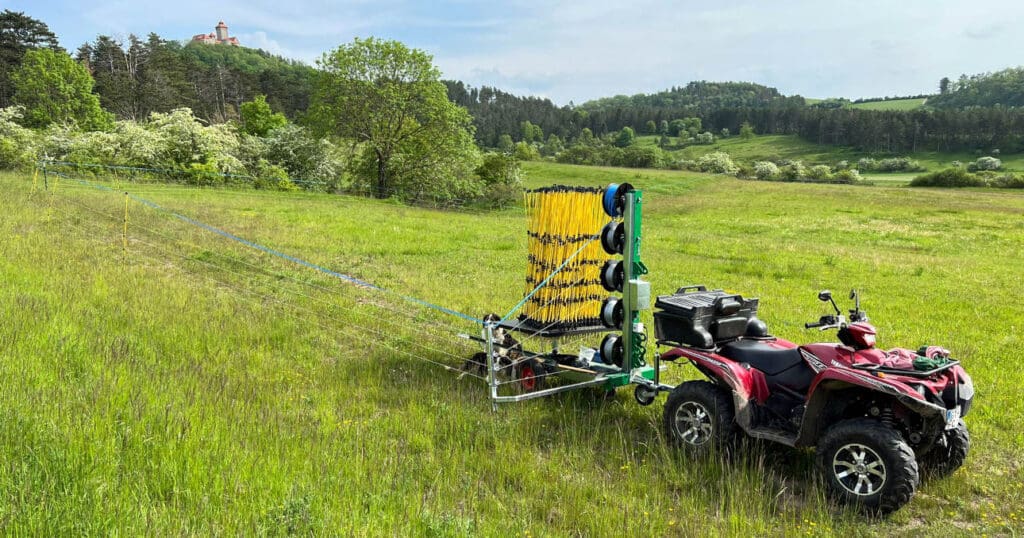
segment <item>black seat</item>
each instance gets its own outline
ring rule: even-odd
[[[774,347],[765,342],[746,340],[738,340],[722,346],[719,353],[724,356],[738,362],[749,364],[769,376],[778,374],[803,362],[802,358],[797,348],[785,349]]]

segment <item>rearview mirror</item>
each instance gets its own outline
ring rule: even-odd
[[[829,302],[832,300],[832,296],[830,291],[828,290],[824,290],[818,293],[818,299],[823,302]]]

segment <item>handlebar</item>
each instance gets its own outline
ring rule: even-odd
[[[805,329],[818,328],[824,330],[831,328],[837,327],[846,322],[842,316],[827,315],[822,317],[816,322],[805,323]]]

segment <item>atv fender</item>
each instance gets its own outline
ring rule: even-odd
[[[828,425],[848,417],[843,415],[848,404],[860,397],[867,399],[881,398],[896,403],[908,411],[919,415],[929,431],[941,432],[944,424],[946,410],[942,407],[926,401],[917,391],[901,382],[842,369],[830,369],[820,372],[811,385],[799,434],[795,446],[814,446],[821,434]]]
[[[675,360],[679,358],[686,358],[711,381],[730,390],[734,405],[735,419],[738,425],[746,431],[751,429],[752,415],[749,403],[752,399],[762,404],[767,400],[769,393],[766,378],[762,372],[743,364],[730,361],[721,360],[709,354],[690,349],[675,348],[662,355],[662,360]]]

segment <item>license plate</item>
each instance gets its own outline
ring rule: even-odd
[[[946,425],[945,427],[947,430],[956,428],[961,415],[960,407],[958,406],[953,409],[946,410]]]

